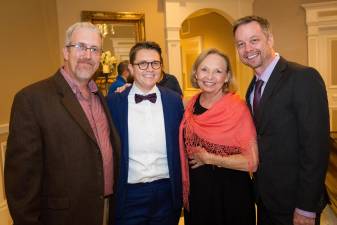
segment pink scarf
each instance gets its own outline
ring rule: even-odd
[[[199,115],[195,115],[193,114],[195,102],[198,98],[198,95],[194,96],[190,101],[186,107],[185,113],[179,129],[179,137],[181,164],[182,172],[183,194],[183,201],[185,209],[189,209],[189,203],[188,199],[189,193],[189,176],[188,155],[198,151],[195,147],[199,146],[204,148],[207,152],[225,157],[237,154],[241,154],[248,158],[249,165],[249,169],[251,164],[253,147],[256,143],[256,131],[248,108],[244,102],[240,98],[240,97],[232,93],[227,93],[210,108],[205,112]]]

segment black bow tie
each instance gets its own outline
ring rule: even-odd
[[[135,102],[138,103],[144,100],[148,100],[153,103],[155,103],[157,98],[156,93],[151,93],[153,94],[143,95],[135,94]]]

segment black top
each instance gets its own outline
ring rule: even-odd
[[[199,95],[197,100],[196,101],[194,105],[194,109],[193,114],[198,115],[199,115],[207,111],[208,109],[203,107],[202,105],[201,107],[200,100],[200,96],[202,95]]]

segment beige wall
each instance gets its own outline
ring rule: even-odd
[[[0,41],[1,45],[0,66],[1,70],[0,83],[0,144],[4,143],[7,139],[6,128],[3,124],[8,124],[11,104],[15,93],[26,85],[45,78],[55,71],[59,64],[58,32],[55,0],[32,0],[26,1],[12,0],[10,1],[2,1],[1,6],[1,17],[0,22],[1,30]],[[7,225],[12,224],[6,204],[3,183],[3,156],[2,147],[0,149],[0,224]]]
[[[15,93],[20,89],[28,84],[46,77],[58,67],[58,34],[55,4],[55,0],[32,0],[26,1],[13,0],[9,1],[2,1],[1,6],[1,17],[0,21],[1,31],[0,39],[1,47],[0,66],[1,70],[0,83],[1,87],[0,92],[0,125],[9,122],[10,107]]]
[[[255,0],[253,8],[254,14],[267,18],[271,24],[272,28],[274,34],[275,48],[281,55],[292,61],[307,65],[308,61],[307,50],[307,33],[305,11],[301,4],[311,3],[332,1],[334,0],[284,0],[280,1],[276,0]]]

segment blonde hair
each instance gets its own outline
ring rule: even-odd
[[[224,93],[231,92],[235,92],[236,90],[233,73],[232,71],[230,62],[228,56],[223,53],[217,49],[213,48],[212,48],[202,52],[197,58],[194,63],[192,67],[192,71],[190,76],[191,80],[192,86],[196,88],[200,88],[197,82],[196,75],[198,68],[202,62],[203,62],[206,57],[212,54],[215,54],[223,58],[224,61],[227,66],[227,71],[226,69],[227,75],[227,81],[223,84],[222,89]]]

